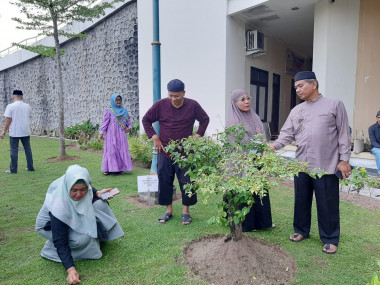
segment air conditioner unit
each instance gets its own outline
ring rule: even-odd
[[[264,34],[256,30],[250,30],[252,31],[247,31],[246,36],[246,55],[255,54],[265,54],[265,38]]]

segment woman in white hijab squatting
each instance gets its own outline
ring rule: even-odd
[[[76,284],[80,283],[79,275],[73,261],[89,259],[99,259],[103,256],[98,242],[114,240],[122,237],[124,233],[117,220],[110,208],[107,201],[101,199],[101,194],[109,191],[112,189],[105,189],[98,191],[91,185],[91,181],[89,173],[86,169],[78,165],[70,165],[63,176],[54,181],[49,187],[46,196],[45,201],[36,219],[36,231],[47,240],[41,252],[41,256],[47,259],[57,262],[62,262],[68,274],[67,279],[68,284]]]

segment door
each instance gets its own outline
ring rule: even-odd
[[[262,122],[267,122],[268,97],[268,76],[269,76],[267,71],[251,67],[250,86],[250,95],[252,98],[251,105],[260,118]]]
[[[297,96],[296,91],[294,87],[294,79],[292,79],[291,84],[291,106],[290,106],[292,110],[297,104]]]
[[[280,83],[281,77],[277,74],[273,74],[273,83],[272,88],[273,92],[272,97],[272,107],[271,126],[270,124],[271,130],[271,134],[274,135],[278,135],[279,131],[279,115],[280,89],[281,81]]]

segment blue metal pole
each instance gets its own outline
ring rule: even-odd
[[[153,69],[153,103],[161,99],[161,83],[160,62],[160,47],[161,43],[159,41],[159,0],[153,0],[153,38],[152,47]],[[157,155],[153,154],[152,163],[150,173],[153,174],[157,174]],[[159,125],[157,121],[153,126],[158,136],[159,134]]]

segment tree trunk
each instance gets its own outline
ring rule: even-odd
[[[229,222],[230,233],[232,240],[236,242],[237,241],[241,240],[243,236],[242,227],[242,223],[240,222],[237,224],[236,224],[232,221]]]
[[[58,29],[57,18],[55,14],[54,15],[54,11],[50,10],[51,16],[52,14],[54,32],[54,36],[56,52],[56,60],[58,76],[58,99],[60,108],[59,115],[59,133],[60,141],[59,152],[59,156],[61,157],[66,155],[65,147],[64,126],[64,101],[63,84],[62,73],[60,45],[58,34]]]
[[[241,240],[243,236],[242,228],[242,224],[241,220],[238,224],[235,224],[234,219],[234,211],[239,208],[239,205],[233,203],[234,197],[226,198],[225,196],[223,199],[227,204],[225,210],[227,213],[227,218],[230,230],[230,232],[225,238],[225,242],[226,242],[232,239],[234,242]]]
[[[61,65],[60,48],[58,48],[57,60],[58,70],[58,78],[59,86],[58,91],[59,89],[59,96],[58,94],[60,106],[59,116],[60,122],[59,120],[60,140],[60,149],[59,147],[60,156],[62,156],[66,155],[65,147],[64,126],[64,102],[63,87],[62,70]]]

